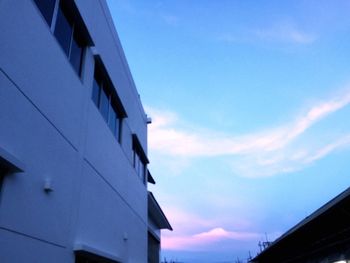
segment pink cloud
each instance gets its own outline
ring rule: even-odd
[[[192,237],[197,238],[203,241],[211,242],[224,239],[246,240],[247,240],[259,238],[260,234],[253,233],[247,232],[233,232],[227,231],[222,228],[215,228],[211,230],[210,231],[197,234]]]
[[[221,227],[217,227],[206,232],[202,232],[197,234],[191,235],[174,236],[164,235],[162,241],[162,249],[177,250],[185,249],[188,250],[195,250],[202,249],[209,246],[221,241],[228,240],[245,241],[252,240],[256,240],[263,235],[257,233],[243,232],[227,231]]]
[[[186,210],[174,207],[171,207],[167,206],[169,207],[164,207],[164,211],[167,216],[167,217],[171,219],[171,223],[173,227],[176,231],[178,233],[185,233],[194,229],[198,229],[209,228],[214,224],[217,222],[214,222],[214,221],[202,218],[192,212],[184,211]]]
[[[192,211],[187,211],[184,207],[180,205],[181,206],[166,206],[163,208],[165,213],[170,220],[171,218],[171,224],[177,233],[181,233],[187,235],[193,231],[201,232],[204,229],[212,229],[219,225],[223,225],[230,228],[241,229],[247,229],[252,227],[252,222],[246,218],[238,217],[233,218],[231,217],[226,217],[214,218],[210,216],[209,218],[203,217],[199,214]],[[234,205],[234,209],[241,209],[246,206],[245,202],[244,200],[230,199],[222,197],[219,198],[211,196],[208,198],[213,202],[207,205],[209,205],[222,203],[222,207],[228,209],[232,209],[232,205]]]
[[[171,221],[171,223],[175,231],[172,232],[166,231],[162,233],[162,249],[179,250],[199,250],[204,249],[223,241],[253,241],[259,239],[262,235],[258,233],[243,231],[240,229],[246,229],[251,226],[250,222],[247,222],[241,218],[237,219],[232,218],[228,221],[225,219],[206,219],[192,212],[187,211],[182,208],[174,207],[164,207],[164,212]],[[219,225],[224,225],[227,227],[237,229],[237,231],[228,231],[223,227],[216,227]]]

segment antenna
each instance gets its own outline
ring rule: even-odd
[[[268,241],[268,237],[266,231],[265,233],[265,237],[266,241],[262,242],[263,249],[265,249],[270,246],[272,242]]]
[[[252,259],[251,253],[249,249],[248,254],[247,262],[250,262]]]
[[[261,253],[263,250],[263,245],[261,241],[260,240],[258,244],[260,251]]]

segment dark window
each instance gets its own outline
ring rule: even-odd
[[[104,119],[111,131],[114,137],[121,143],[122,118],[126,116],[122,106],[113,86],[104,68],[98,61],[96,61],[95,70],[92,91],[92,99],[94,103],[99,110]]]
[[[57,40],[60,44],[65,53],[66,53],[67,57],[69,57],[69,53],[70,51],[73,28],[71,24],[68,20],[61,7],[60,7],[58,11],[56,24],[54,34],[55,35]]]
[[[82,22],[79,18],[78,11],[73,11],[71,6],[67,5],[72,2],[66,1],[60,1],[60,4],[58,8],[57,13],[56,23],[54,27],[54,34],[56,38],[77,74],[80,75],[81,71],[83,56],[84,48],[87,42],[85,37],[84,39]]]
[[[139,164],[140,162],[139,157],[135,149],[134,151],[134,155],[133,164],[136,171],[138,172],[139,168]]]
[[[117,116],[116,111],[112,105],[113,104],[110,104],[109,117],[108,124],[113,134],[117,139],[118,137],[118,129],[117,125],[118,121],[117,120]]]
[[[88,32],[78,9],[73,0],[33,0],[49,25],[51,30],[74,69],[80,77],[82,67],[84,50],[87,45],[93,45],[92,40]]]
[[[145,171],[146,166],[144,162],[142,160],[138,152],[134,150],[134,167],[139,178],[145,183]]]
[[[9,169],[7,169],[2,165],[0,163],[0,194],[1,192],[1,191],[4,179],[6,174],[7,174],[8,170]]]
[[[79,76],[81,72],[82,57],[83,53],[83,47],[84,47],[79,40],[79,37],[77,33],[76,27],[75,26],[74,35],[74,36],[72,40],[70,55],[70,61],[73,67],[76,71]]]
[[[49,26],[51,26],[52,19],[56,0],[34,0],[38,8],[42,14]]]
[[[74,262],[79,263],[99,263],[103,261],[100,261],[89,259],[85,257],[81,256],[77,256],[76,259],[76,261]]]
[[[146,171],[147,163],[149,163],[148,159],[136,135],[137,134],[133,134],[133,156],[134,154],[133,161],[133,165],[138,176],[142,181],[145,185],[146,183]]]
[[[100,95],[101,89],[100,85],[96,79],[96,77],[95,77],[93,82],[93,86],[92,99],[97,107],[99,108]]]
[[[99,108],[101,113],[104,118],[106,122],[108,122],[108,118],[109,104],[109,98],[105,90],[103,89],[101,90],[100,99]]]
[[[4,167],[4,166],[0,164],[0,176],[4,176],[7,172],[8,169]]]
[[[144,183],[146,183],[146,179],[145,172],[146,168],[145,170],[146,166],[145,165],[141,160],[140,165],[139,176]]]
[[[113,260],[110,260],[106,258],[103,257],[103,258],[93,254],[89,253],[86,254],[88,255],[76,255],[75,263],[119,263]]]
[[[159,257],[160,251],[160,241],[159,241],[150,233],[148,233],[148,263],[159,263],[160,261],[160,255]]]

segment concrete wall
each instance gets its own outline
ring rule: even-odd
[[[83,72],[81,79],[76,73],[32,0],[0,0],[0,147],[10,153],[25,165],[25,171],[21,173],[13,173],[6,176],[1,190],[0,211],[0,257],[2,263],[29,262],[74,262],[73,246],[79,242],[119,257],[122,262],[147,262],[147,189],[134,170],[132,163],[132,132],[137,135],[147,153],[147,131],[146,118],[110,16],[104,0],[77,0],[76,4],[95,45],[95,50],[100,56],[116,89],[128,116],[123,122],[123,136],[121,146],[113,136],[91,98],[94,63],[93,52],[89,48],[85,53]],[[52,188],[52,192],[44,192],[44,184],[48,181]]]

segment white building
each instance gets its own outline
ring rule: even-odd
[[[148,262],[159,262],[160,229],[171,227],[153,195],[147,191],[147,182],[154,181],[147,169],[147,127],[148,119],[143,109],[105,0],[0,0],[0,259],[1,263],[102,262]]]

